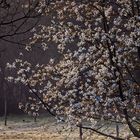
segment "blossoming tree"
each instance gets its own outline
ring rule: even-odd
[[[118,122],[126,124],[133,134],[135,136],[140,138],[140,133],[137,127],[139,125],[140,101],[140,84],[135,76],[135,70],[139,68],[139,63],[140,31],[140,2],[136,0],[112,0],[84,1],[65,0],[67,1],[57,1],[50,3],[50,4],[46,11],[46,16],[51,14],[51,21],[50,25],[40,25],[39,28],[34,30],[34,36],[26,47],[27,51],[31,51],[35,46],[35,44],[40,43],[40,48],[46,51],[49,49],[50,44],[54,44],[60,55],[60,59],[51,58],[49,63],[46,65],[37,64],[35,67],[29,62],[18,59],[10,66],[18,69],[17,76],[13,81],[19,81],[29,87],[31,93],[36,95],[38,101],[42,103],[45,108],[52,114],[59,118],[63,117],[67,121],[78,126],[86,129],[90,129],[100,134],[116,139],[123,139],[100,131],[94,126],[95,120],[108,120],[112,122]],[[91,126],[78,125],[84,122],[89,122],[93,125]]]
[[[30,31],[38,24],[43,13],[46,5],[48,4],[48,1],[42,0],[0,0],[0,82],[1,84],[0,89],[1,87],[0,96],[1,96],[0,103],[0,112],[1,114],[5,113],[5,126],[7,123],[7,110],[10,106],[7,100],[13,100],[9,98],[8,97],[9,92],[11,96],[9,96],[14,98],[11,92],[13,92],[13,87],[9,90],[9,85],[5,79],[6,72],[5,69],[6,62],[10,61],[11,59],[15,57],[16,59],[16,55],[14,54],[14,50],[18,53],[20,49],[24,46],[28,39],[31,35]]]

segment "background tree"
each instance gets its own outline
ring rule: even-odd
[[[44,0],[0,0],[0,74],[1,76],[0,81],[1,85],[0,98],[0,114],[3,114],[4,110],[4,102],[3,104],[4,99],[11,100],[10,104],[16,104],[16,101],[11,101],[16,98],[17,101],[20,96],[15,95],[15,92],[19,93],[22,91],[19,91],[19,86],[16,86],[12,84],[7,83],[7,81],[5,81],[5,75],[7,75],[7,73],[5,69],[6,65],[6,63],[11,61],[18,57],[18,53],[19,53],[24,50],[21,50],[32,35],[31,30],[38,24],[40,20],[43,15],[44,10],[47,4]],[[5,109],[6,112],[8,106],[11,106],[8,101],[5,101],[9,103]],[[9,97],[8,92],[9,94],[9,91],[12,96]],[[17,110],[15,106],[15,108],[11,110]],[[8,95],[6,96],[4,98],[4,95]],[[24,92],[26,91],[25,89]]]

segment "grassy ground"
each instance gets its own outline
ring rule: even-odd
[[[10,116],[8,119],[8,125],[6,126],[4,126],[4,118],[1,117],[0,120],[0,140],[79,140],[79,138],[78,129],[76,128],[71,129],[66,126],[66,124],[60,123],[62,124],[57,124],[56,120],[52,117],[48,117],[44,116],[37,119],[37,122],[34,122],[33,118],[29,117],[30,116],[25,116],[21,115],[23,116]],[[83,136],[84,140],[105,140],[110,139],[102,136],[98,136],[98,135],[92,132],[88,131],[84,131],[84,135]],[[133,140],[137,140],[134,138],[130,139]],[[125,131],[124,133],[126,133]]]

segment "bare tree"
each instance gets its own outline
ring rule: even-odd
[[[0,57],[1,65],[0,63],[1,75],[2,75],[0,80],[1,80],[1,89],[3,89],[0,93],[1,93],[1,97],[0,98],[3,98],[4,96],[5,105],[4,110],[5,114],[5,118],[7,118],[7,104],[9,88],[7,87],[8,83],[5,80],[6,71],[5,70],[6,64],[10,59],[15,57],[15,54],[13,53],[8,53],[11,52],[14,50],[17,52],[20,52],[20,49],[25,47],[26,42],[30,40],[29,39],[32,35],[32,33],[30,32],[40,21],[42,15],[47,4],[48,4],[47,1],[41,0],[0,0]],[[11,93],[13,89],[14,88],[11,88]],[[6,120],[5,123],[6,125]]]

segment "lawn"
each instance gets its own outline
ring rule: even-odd
[[[23,116],[18,115],[20,116],[12,116],[8,117],[8,125],[6,126],[4,126],[4,118],[1,117],[0,120],[0,140],[79,140],[78,128],[71,128],[66,125],[67,124],[61,123],[58,124],[54,118],[47,115],[40,116],[37,120],[37,122],[34,122],[33,118],[30,118],[32,117],[21,115]],[[89,131],[85,130],[82,132],[84,132],[83,139],[86,140],[108,140],[110,139],[102,136],[100,136],[88,130]],[[135,138],[131,138],[131,140],[138,140]]]

